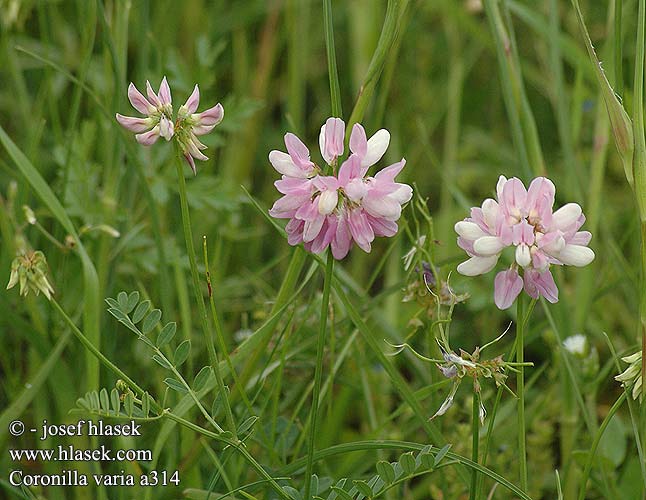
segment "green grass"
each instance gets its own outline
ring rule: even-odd
[[[644,1],[483,0],[227,1],[0,1],[0,283],[8,283],[13,257],[23,248],[41,250],[47,257],[56,305],[41,296],[20,297],[16,289],[0,292],[0,497],[61,499],[290,498],[360,498],[367,493],[384,499],[532,498],[640,499],[646,494],[644,455],[646,408],[627,396],[613,377],[627,366],[618,359],[641,348],[645,309],[643,222],[644,173],[643,74]],[[430,421],[452,386],[435,367],[406,349],[395,356],[392,346],[406,343],[428,358],[442,357],[435,339],[450,334],[450,348],[470,352],[494,339],[516,318],[515,308],[500,312],[493,304],[493,273],[470,279],[454,272],[465,256],[455,243],[454,223],[492,194],[500,174],[528,181],[546,174],[557,186],[557,206],[573,201],[583,206],[597,259],[587,268],[563,268],[554,273],[560,292],[558,304],[538,303],[524,329],[524,389],[518,392],[515,373],[507,371],[509,390],[524,397],[524,417],[519,420],[517,399],[487,378],[480,381],[487,419],[479,426],[472,382],[461,384],[450,411]],[[391,145],[377,169],[406,157],[402,180],[415,186],[416,196],[405,208],[397,237],[376,239],[369,255],[354,247],[346,259],[333,263],[287,244],[282,226],[266,214],[278,195],[268,152],[283,147],[283,135],[291,130],[306,142],[318,162],[318,128],[332,114],[364,125],[369,136],[382,127],[391,131]],[[205,140],[209,158],[194,177],[165,140],[145,149],[115,122],[114,113],[134,115],[126,96],[128,82],[157,86],[164,74],[170,82],[176,110],[198,82],[202,95],[200,111],[222,101],[226,118]],[[55,475],[64,467],[85,474],[145,474],[177,470],[180,483],[159,487],[16,488],[9,484],[9,471]],[[30,431],[18,438],[7,433],[9,422],[69,424],[88,418],[114,423],[136,417],[142,424],[142,437],[55,437],[40,442]],[[58,447],[152,450],[152,461],[72,463],[13,461],[8,450]],[[470,298],[450,308],[421,293],[420,273],[404,269],[402,257],[417,244],[417,257],[436,264],[436,279]],[[485,353],[512,361],[517,352],[514,327]],[[584,333],[592,349],[580,359],[562,349],[563,339]],[[138,301],[162,312],[161,322],[133,317]],[[518,436],[525,429],[527,489],[523,485]],[[38,224],[28,224],[23,206],[32,208]]]

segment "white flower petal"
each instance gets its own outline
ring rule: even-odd
[[[580,205],[573,203],[568,203],[553,213],[552,220],[552,227],[559,229],[565,229],[576,221],[580,216],[582,212]]]
[[[367,153],[361,161],[361,167],[368,167],[373,165],[379,161],[383,156],[389,145],[390,135],[388,131],[384,129],[379,129],[367,142]]]
[[[321,215],[327,215],[331,213],[336,208],[338,201],[338,194],[336,190],[326,190],[321,193],[319,197],[318,210]]]
[[[478,239],[474,242],[474,250],[475,252],[484,256],[490,256],[498,254],[505,246],[503,242],[498,237],[494,236],[485,236]]]
[[[566,245],[556,257],[559,260],[564,264],[578,267],[582,267],[588,265],[594,260],[595,256],[594,252],[588,247],[577,245]]]
[[[495,228],[496,221],[499,211],[499,206],[497,202],[490,198],[484,201],[481,208],[483,213],[484,220],[487,226],[491,229]]]
[[[410,185],[404,184],[400,184],[398,189],[388,196],[394,199],[401,205],[407,203],[412,197],[413,191]]]
[[[323,124],[320,130],[319,139],[319,145],[321,154],[323,158],[328,165],[331,163],[332,159],[326,152],[325,141],[325,134],[326,126],[327,125]]]
[[[289,154],[276,150],[272,150],[269,155],[269,160],[274,168],[280,173],[289,177],[300,178],[307,178],[307,173],[295,165]]]
[[[518,265],[524,268],[528,266],[531,262],[531,255],[528,245],[522,244],[516,247],[515,258]]]
[[[457,234],[465,239],[474,241],[478,239],[487,235],[476,223],[467,221],[460,221],[455,224],[454,228]]]
[[[457,270],[460,274],[467,276],[475,276],[487,273],[494,268],[498,260],[498,255],[488,257],[472,257],[466,261],[458,265]]]

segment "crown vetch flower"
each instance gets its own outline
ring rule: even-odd
[[[223,106],[219,103],[212,107],[200,113],[196,113],[200,97],[198,84],[196,84],[192,93],[184,104],[178,109],[178,118],[176,124],[176,137],[185,158],[195,175],[196,169],[194,159],[205,161],[209,159],[202,152],[206,147],[197,137],[211,132],[222,120],[224,116],[224,111]]]
[[[146,87],[147,99],[131,82],[128,89],[128,97],[132,106],[147,118],[123,116],[117,113],[116,118],[119,123],[127,129],[136,133],[136,139],[141,145],[149,146],[155,143],[160,136],[168,141],[175,138],[187,162],[195,175],[196,171],[194,159],[205,161],[209,159],[201,152],[207,147],[197,137],[211,132],[215,126],[221,122],[224,116],[224,109],[220,103],[200,113],[196,113],[200,98],[198,85],[195,85],[194,90],[185,103],[179,109],[174,122],[171,92],[165,76],[156,95],[150,83],[146,80]]]
[[[495,303],[501,309],[509,308],[522,290],[536,300],[541,295],[554,304],[558,299],[558,290],[550,270],[550,265],[571,265],[579,267],[589,264],[595,257],[594,252],[587,246],[592,236],[588,231],[579,231],[585,220],[581,207],[575,203],[569,203],[554,212],[555,185],[547,178],[539,177],[533,180],[527,190],[519,179],[500,176],[497,186],[497,199],[486,199],[480,207],[471,208],[471,216],[455,224],[455,230],[458,235],[458,246],[467,252],[470,258],[458,266],[457,271],[468,276],[475,276],[489,272],[495,267],[502,252],[506,247],[514,247],[514,261],[509,269],[498,273],[495,279]]]
[[[161,82],[158,95],[154,92],[148,80],[146,83],[147,99],[131,82],[128,88],[128,97],[131,105],[147,118],[128,117],[117,113],[115,118],[125,128],[136,133],[136,139],[140,144],[148,146],[154,144],[160,136],[170,141],[174,134],[174,126],[172,114],[172,101],[170,89],[165,76]]]
[[[50,301],[54,292],[53,288],[47,277],[48,265],[44,254],[40,251],[29,251],[13,259],[11,270],[10,279],[6,288],[7,290],[13,288],[16,284],[20,284],[20,296],[26,296],[30,291],[38,295],[41,291]]]
[[[354,124],[349,142],[350,155],[341,165],[336,174],[324,176],[320,168],[311,160],[308,148],[298,137],[290,133],[285,134],[286,153],[275,150],[270,152],[269,159],[272,165],[283,177],[274,184],[283,197],[276,201],[269,212],[273,217],[290,219],[286,227],[289,244],[296,245],[302,242],[307,250],[316,253],[322,253],[329,245],[335,259],[342,259],[347,255],[353,241],[366,252],[370,252],[372,242],[376,236],[393,236],[398,230],[397,221],[401,214],[401,206],[409,201],[412,195],[411,186],[395,182],[395,178],[406,164],[404,159],[380,171],[374,176],[366,176],[368,169],[380,160],[388,147],[390,134],[382,128],[368,140],[362,125]],[[344,153],[344,139],[345,125],[342,119],[332,117],[320,128],[319,143],[322,158],[334,171],[339,159]]]

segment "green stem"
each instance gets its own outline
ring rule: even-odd
[[[209,296],[210,307],[211,313],[215,327],[215,331],[220,350],[224,353],[231,374],[235,373],[230,359],[226,351],[222,328],[215,304],[208,257],[207,244],[207,239],[205,235],[203,238],[203,250]],[[222,375],[219,369],[220,364],[211,336],[209,352],[210,362],[213,367],[217,385],[220,392],[224,407],[227,424],[236,438],[235,431],[236,427],[231,408],[227,389],[225,386]]]
[[[128,385],[137,395],[142,396],[145,391],[139,386],[119,368],[115,365],[93,345],[90,341],[78,328],[72,320],[56,300],[53,297],[50,302],[59,313],[65,320],[70,327],[72,332],[86,349],[105,366],[116,375],[127,383]],[[151,400],[151,405],[156,412],[161,412],[161,407],[155,402]]]
[[[217,380],[222,380],[217,359],[213,337],[209,328],[206,308],[204,298],[200,286],[199,275],[196,260],[196,254],[194,245],[188,204],[186,190],[186,183],[184,175],[184,161],[177,145],[175,145],[176,152],[175,157],[181,208],[181,212],[184,236],[188,255],[195,296],[198,303],[198,310],[201,324],[207,347],[210,363]],[[227,415],[227,426],[236,438],[236,431],[232,416]],[[223,401],[226,401],[226,394],[222,393]]]
[[[478,464],[479,446],[479,433],[480,429],[479,422],[479,403],[478,392],[476,388],[477,380],[478,379],[474,378],[472,410],[472,461],[476,464]],[[477,469],[473,468],[471,472],[470,500],[477,500],[478,473]]]
[[[528,482],[526,448],[526,433],[525,410],[524,377],[524,367],[522,364],[518,367],[517,378],[518,416],[518,442],[520,486],[523,491],[527,491]],[[524,363],[524,348],[525,304],[524,295],[521,293],[517,300],[517,327],[516,362],[520,363]]]
[[[598,430],[591,447],[587,454],[588,458],[585,465],[578,498],[580,500],[585,500],[586,487],[594,460],[597,448],[606,429],[612,418],[626,400],[626,392],[624,392],[617,400],[611,408]]]
[[[329,300],[334,262],[334,257],[329,249],[328,254],[324,280],[319,327],[317,342],[317,350],[314,385],[312,396],[312,401],[309,420],[310,424],[305,480],[304,500],[311,500],[311,480],[313,468],[316,436],[317,432],[318,412],[322,373],[323,356],[329,311]],[[331,101],[332,115],[336,117],[342,117],[342,112],[334,40],[331,0],[324,0],[324,19]]]
[[[646,288],[646,222],[641,221],[641,241],[640,250],[641,276],[639,316],[640,316],[639,327],[641,335],[642,360],[641,373],[642,380],[640,413],[641,443],[646,443]],[[646,477],[642,477],[644,481],[643,494],[646,495]]]
[[[617,95],[621,97],[623,93],[623,67],[622,44],[622,10],[623,0],[615,0],[614,13],[614,51],[615,77],[614,88]]]
[[[387,57],[396,41],[400,21],[408,5],[409,0],[389,0],[384,22],[379,40],[363,82],[346,128],[347,135],[351,130],[353,125],[361,121],[373,94],[380,76],[383,70]]]
[[[329,313],[329,301],[334,263],[334,258],[331,252],[328,252],[323,289],[317,346],[317,352],[314,384],[310,414],[310,433],[308,447],[305,480],[305,492],[304,496],[305,500],[311,500],[311,479],[313,467],[315,447],[315,443],[317,431],[319,399],[321,388],[323,357],[327,327],[327,320]]]

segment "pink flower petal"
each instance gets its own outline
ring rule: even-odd
[[[558,291],[551,272],[548,270],[541,272],[529,269],[525,271],[524,280],[524,288],[527,294],[532,298],[537,299],[541,296],[545,297],[550,303],[556,303],[558,300]]]
[[[501,205],[504,211],[507,215],[520,216],[525,216],[526,214],[525,204],[527,196],[527,192],[522,182],[518,178],[513,178],[504,183],[502,190],[502,196]]]
[[[140,133],[146,131],[151,128],[151,121],[147,118],[140,118],[124,116],[117,113],[116,118],[120,125],[129,130],[136,133]]]
[[[382,218],[376,217],[369,215],[367,217],[368,221],[372,228],[374,232],[375,236],[386,237],[392,237],[397,233],[398,227],[397,223],[393,221]]]
[[[357,154],[360,158],[364,158],[367,152],[368,144],[366,134],[364,128],[358,123],[353,125],[349,143],[350,149],[353,153]]]
[[[319,143],[321,151],[321,155],[328,164],[332,163],[334,159],[343,154],[344,146],[345,123],[339,118],[330,117],[322,127],[319,136]]]
[[[159,124],[149,131],[144,133],[139,134],[135,135],[136,141],[145,146],[149,146],[153,144],[157,141],[160,136],[160,129]]]
[[[332,253],[335,259],[340,260],[344,258],[348,254],[351,244],[352,238],[346,213],[344,213],[336,219],[336,230],[334,238],[331,243]]]
[[[184,105],[187,114],[191,114],[195,113],[198,107],[200,99],[200,94],[198,85],[196,84],[192,93],[187,100]]]
[[[148,98],[149,101],[157,108],[161,107],[162,103],[158,96],[153,90],[151,85],[149,81],[147,79],[146,84],[146,90]]]
[[[371,251],[371,243],[374,239],[374,232],[368,221],[366,216],[361,209],[355,209],[348,212],[348,222],[351,235],[359,247],[363,250],[368,253]]]
[[[301,168],[306,169],[312,168],[313,164],[310,160],[310,154],[308,149],[302,141],[295,135],[291,133],[286,133],[284,139],[287,150],[295,165]]]
[[[197,120],[198,126],[214,126],[220,123],[224,116],[224,107],[219,103],[214,106],[198,114],[194,115],[194,118]]]
[[[183,156],[189,165],[194,174],[195,176],[196,174],[196,168],[195,163],[193,157],[189,154],[185,153]]]
[[[133,83],[130,83],[128,89],[128,97],[131,104],[136,110],[145,115],[148,115],[156,109],[136,88]]]
[[[164,76],[161,82],[159,90],[159,98],[162,105],[171,105],[172,103],[171,92],[166,77]]]
[[[288,243],[293,246],[297,245],[302,242],[304,222],[298,219],[291,219],[286,226],[286,230],[288,237]]]
[[[361,177],[361,170],[360,159],[357,155],[353,154],[347,159],[343,162],[339,169],[338,173],[339,185],[344,188],[352,179],[359,178]]]
[[[385,168],[378,172],[375,176],[375,180],[381,183],[394,182],[395,177],[399,174],[406,164],[406,160],[402,158],[400,161]]]
[[[496,276],[494,284],[494,301],[497,307],[502,310],[509,308],[512,304],[523,288],[523,281],[520,277],[515,269],[508,269],[510,270],[500,272]]]

